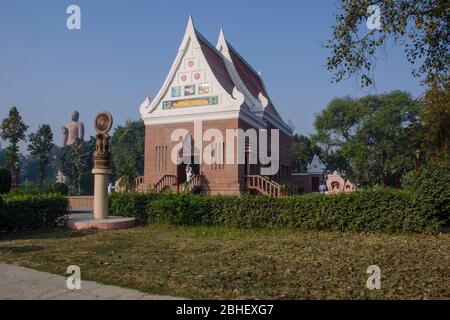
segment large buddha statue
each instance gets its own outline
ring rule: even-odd
[[[79,121],[79,115],[78,111],[74,111],[71,116],[72,121],[67,124],[65,125],[67,126],[62,127],[63,142],[63,146],[70,145],[74,143],[76,139],[84,140],[84,125],[83,123]]]

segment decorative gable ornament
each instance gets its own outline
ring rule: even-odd
[[[244,95],[238,90],[236,86],[233,89],[232,95],[235,102],[234,103],[235,106],[238,107],[239,107],[244,103],[245,99]]]
[[[268,106],[269,102],[267,98],[260,92],[258,96],[258,99],[261,104],[262,107],[265,108]]]
[[[140,106],[140,109],[139,109],[142,116],[143,116],[149,113],[150,111],[149,109],[151,105],[151,99],[147,96]]]

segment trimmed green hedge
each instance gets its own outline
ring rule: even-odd
[[[69,210],[69,202],[67,198],[60,194],[54,193],[49,193],[45,194],[8,194],[3,196],[0,202],[0,231],[19,231],[36,229],[63,225],[68,214]]]
[[[142,224],[146,223],[148,218],[147,209],[148,204],[156,198],[157,194],[151,193],[128,193],[116,192],[109,195],[109,210],[111,214],[114,214],[127,217],[135,217],[138,223]]]
[[[191,225],[195,224],[222,225],[247,228],[260,227],[289,227],[305,230],[350,231],[361,232],[402,233],[411,233],[428,231],[432,232],[437,231],[442,224],[438,213],[432,205],[421,201],[414,193],[400,190],[386,190],[380,189],[341,194],[332,196],[325,196],[318,194],[312,194],[280,198],[276,198],[261,196],[244,196],[240,197],[226,196],[207,196],[188,194],[151,194],[117,193],[110,196],[111,206],[111,212],[129,216],[136,216],[141,223],[148,221],[162,221],[176,224]]]
[[[52,183],[41,185],[22,186],[19,188],[10,192],[10,194],[19,195],[29,195],[33,194],[36,195],[50,193],[59,193],[63,195],[68,195],[69,190],[67,185],[65,183],[55,182],[57,183]]]
[[[450,222],[450,164],[445,162],[431,162],[421,167],[419,171],[411,171],[404,176],[402,180],[402,185],[407,189],[414,193],[424,202],[432,204],[440,213],[440,217]]]

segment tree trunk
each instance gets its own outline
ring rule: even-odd
[[[39,182],[38,182],[40,186],[42,186],[45,178],[45,165],[41,164],[40,163],[39,172]]]
[[[78,195],[81,195],[81,174],[79,174],[77,178],[77,183]]]

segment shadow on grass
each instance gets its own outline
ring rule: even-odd
[[[450,227],[448,226],[443,226],[445,227],[441,227],[439,231],[442,233],[450,233]]]
[[[96,233],[96,230],[72,230],[64,228],[54,228],[50,229],[45,229],[29,231],[12,232],[4,233],[0,233],[0,241],[22,240],[39,239],[39,240],[52,239],[77,238],[86,236],[92,234]]]
[[[3,253],[24,253],[40,251],[44,249],[44,247],[40,246],[30,245],[32,246],[0,246],[0,252]]]

